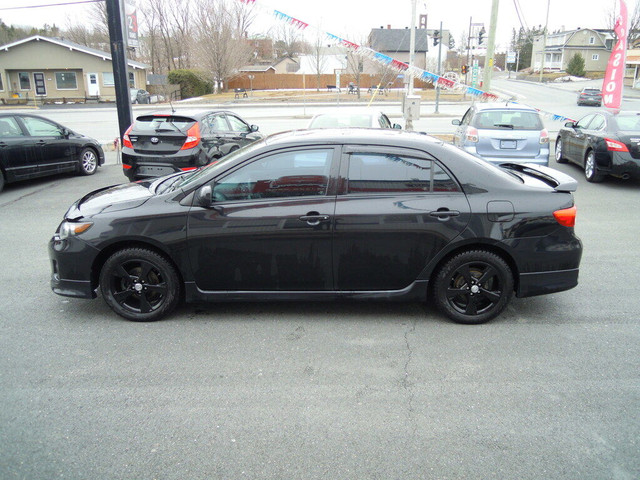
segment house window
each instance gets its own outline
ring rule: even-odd
[[[103,85],[106,86],[114,86],[115,84],[113,72],[104,72],[102,73],[103,79]]]
[[[589,40],[589,44],[593,45],[594,43],[595,45],[595,37],[590,37]]]
[[[77,89],[77,80],[75,72],[56,72],[55,74],[56,82],[56,86],[58,90]]]
[[[593,54],[592,56],[592,60],[596,61],[599,60],[599,54]]]
[[[0,91],[4,91],[2,76],[1,72],[0,75]]]
[[[131,88],[135,88],[135,77],[133,72],[128,72],[129,84],[129,85]]]
[[[20,87],[21,90],[30,90],[30,77],[28,72],[19,72],[18,75]]]

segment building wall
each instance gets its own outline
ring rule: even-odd
[[[34,98],[36,95],[34,73],[44,73],[46,93],[42,98],[83,98],[89,94],[87,73],[96,73],[98,77],[99,97],[105,100],[115,100],[115,89],[113,85],[112,66],[111,60],[106,57],[102,58],[43,41],[33,41],[15,46],[6,51],[0,49],[0,72],[4,88],[0,92],[0,98],[25,97]],[[56,73],[74,73],[76,77],[76,83],[75,88],[59,88],[56,79]],[[133,74],[135,88],[146,88],[146,70],[129,67],[129,71]],[[29,77],[29,88],[21,88],[19,77],[20,72],[26,72]]]

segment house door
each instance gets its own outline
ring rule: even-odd
[[[38,96],[46,96],[46,87],[44,74],[41,72],[35,72],[37,73],[33,73],[35,89],[35,94]]]
[[[87,94],[90,96],[99,96],[100,91],[99,93],[98,74],[96,73],[88,73],[87,76],[87,86],[88,84]]]

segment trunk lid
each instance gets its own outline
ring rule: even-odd
[[[187,139],[187,132],[197,121],[192,118],[182,116],[166,115],[145,115],[137,118],[129,134],[129,138],[136,153],[165,155],[179,152]]]

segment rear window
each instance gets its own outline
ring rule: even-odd
[[[472,125],[480,129],[502,129],[525,130],[541,130],[544,128],[539,115],[535,112],[512,110],[489,110],[477,113],[472,121]]]
[[[600,90],[598,89],[584,89],[583,91],[584,93],[593,94],[600,94]]]
[[[147,116],[142,116],[137,118],[135,122],[134,128],[137,133],[146,132],[167,132],[178,131],[184,133],[195,123],[195,120],[187,117],[173,116],[157,116],[149,115]]]
[[[618,130],[629,131],[640,131],[640,115],[633,114],[635,115],[618,115],[614,118],[618,125]]]

